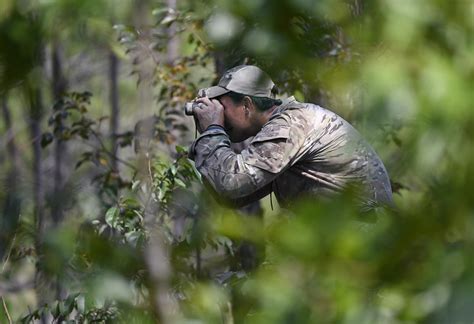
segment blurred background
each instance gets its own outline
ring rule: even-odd
[[[214,0],[199,1],[181,0],[1,0],[0,5],[0,322],[209,323],[472,323],[474,317],[474,94],[474,1],[340,0]],[[301,202],[293,213],[280,208],[268,198],[244,210],[225,209],[208,196],[186,152],[196,135],[193,120],[183,114],[183,104],[195,97],[198,89],[216,83],[223,71],[240,64],[255,64],[266,70],[278,86],[282,98],[290,96],[331,109],[353,124],[377,151],[389,171],[397,209],[363,217],[350,205],[350,192],[330,202]]]

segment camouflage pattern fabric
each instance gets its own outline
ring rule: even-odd
[[[392,204],[392,194],[388,174],[381,160],[370,146],[352,126],[341,117],[330,111],[314,104],[300,103],[292,97],[286,100],[275,110],[270,119],[253,139],[248,147],[238,154],[232,151],[230,140],[223,129],[211,129],[201,134],[191,146],[190,157],[194,160],[197,169],[218,194],[239,204],[243,204],[257,200],[273,191],[281,207],[288,208],[295,199],[305,196],[327,197],[339,192],[350,185],[356,185],[359,190],[359,198],[364,207]]]

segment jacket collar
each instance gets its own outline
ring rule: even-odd
[[[294,96],[292,96],[283,100],[282,104],[278,106],[277,107],[273,112],[271,118],[272,118],[278,115],[288,108],[292,103],[297,102]]]

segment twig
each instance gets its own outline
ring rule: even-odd
[[[150,182],[152,186],[153,183],[153,176],[151,168],[151,159],[147,156],[148,172],[149,172]]]
[[[91,130],[91,132],[95,137],[99,143],[103,151],[111,157],[115,159],[119,162],[131,168],[132,170],[137,171],[136,167],[128,162],[123,160],[119,158],[115,155],[107,150],[106,146],[100,138],[98,134],[93,130]]]
[[[7,264],[10,256],[13,249],[14,242],[16,238],[16,234],[15,234],[12,239],[11,243],[10,248],[7,254],[4,263],[3,261],[2,269],[2,273],[4,272],[6,264]]]
[[[2,300],[3,307],[8,320],[9,324],[12,324],[13,322],[8,310],[6,303],[3,297],[0,297]]]

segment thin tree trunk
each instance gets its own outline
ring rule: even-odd
[[[66,147],[61,139],[57,139],[55,143],[54,152],[54,199],[52,205],[52,216],[53,224],[56,226],[62,221],[63,217],[62,200],[64,183],[63,176],[63,159],[66,153]],[[53,45],[51,56],[52,64],[52,93],[55,101],[59,100],[66,90],[67,84],[63,74],[60,45],[56,42]]]
[[[118,59],[114,53],[110,50],[109,61],[109,73],[110,95],[111,112],[110,121],[110,134],[112,149],[113,158],[112,161],[112,166],[115,171],[119,170],[118,169],[116,156],[117,158],[117,137],[119,126],[119,105],[118,82],[118,75],[119,63]]]
[[[351,11],[353,16],[356,17],[361,16],[363,12],[364,6],[363,1],[361,0],[354,0],[351,6]]]
[[[174,61],[175,61],[178,56],[179,48],[179,40],[176,36],[176,28],[174,24],[173,24],[169,27],[168,32],[169,40],[167,48],[167,62],[172,65]],[[176,10],[177,6],[177,0],[167,0],[167,7],[173,10]]]
[[[64,201],[67,197],[64,193],[64,184],[63,161],[67,153],[67,148],[64,142],[60,139],[56,139],[54,149],[54,178],[53,198],[51,208],[51,214],[53,226],[58,226],[63,220],[64,216],[63,205]],[[55,101],[59,100],[66,90],[67,86],[67,82],[63,74],[61,50],[60,46],[57,41],[53,42],[51,55],[52,77],[52,94]],[[65,292],[62,286],[60,278],[56,278],[55,282],[56,298],[61,299],[65,297]]]
[[[11,240],[14,236],[15,231],[17,227],[19,219],[21,202],[20,196],[17,189],[18,175],[18,152],[15,141],[11,116],[7,100],[7,95],[5,94],[1,99],[1,106],[6,132],[7,158],[10,162],[8,173],[5,183],[5,186],[7,194],[3,208],[3,217],[0,218],[0,260],[3,260]]]
[[[135,28],[140,29],[150,24],[150,18],[149,20],[151,10],[150,5],[150,0],[134,0],[133,10],[132,17],[133,24]]]
[[[215,51],[214,54],[214,61],[215,69],[217,76],[218,80],[223,75],[225,71],[231,68],[226,61],[225,53],[221,51]]]
[[[12,163],[12,168],[17,169],[18,164],[18,151],[17,149],[13,131],[13,125],[11,115],[9,108],[6,93],[1,99],[1,104],[3,119],[4,117],[5,128],[7,131],[6,137],[7,151]]]
[[[41,122],[43,111],[42,96],[40,88],[35,84],[28,89],[29,109],[29,123],[30,141],[32,146],[33,156],[33,163],[32,167],[33,179],[33,210],[35,229],[35,248],[38,260],[36,264],[35,283],[35,289],[39,306],[44,304],[45,300],[45,294],[47,291],[44,286],[45,282],[43,277],[42,262],[42,246],[44,234],[44,190],[42,173],[41,134]],[[45,323],[47,319],[43,318],[41,322]]]
[[[150,292],[149,296],[151,309],[158,323],[173,323],[173,314],[176,313],[178,307],[176,302],[169,293],[170,288],[169,283],[171,275],[171,268],[169,252],[169,248],[166,243],[166,238],[162,230],[162,227],[157,224],[156,216],[159,206],[151,199],[150,207],[146,209],[144,218],[145,224],[150,230],[150,236],[144,250],[144,257],[148,272],[150,285],[149,286]]]
[[[43,110],[41,90],[38,88],[34,88],[30,94],[30,140],[32,145],[33,155],[33,191],[34,211],[35,223],[37,231],[37,246],[41,246],[44,227],[44,193],[42,173],[42,169],[41,138],[41,122]]]

